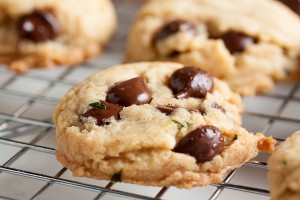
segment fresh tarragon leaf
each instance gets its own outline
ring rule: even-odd
[[[88,104],[94,108],[105,109],[106,109],[106,106],[104,105],[100,102],[95,102]]]
[[[176,124],[177,124],[178,128],[188,127],[192,125],[192,123],[188,122],[185,121],[185,124],[173,119],[172,122]]]
[[[184,127],[184,125],[178,121],[173,119],[172,122],[176,124],[177,124],[178,128],[180,128]]]
[[[193,125],[192,124],[192,123],[185,121],[185,123],[186,123],[188,127]]]
[[[120,171],[118,172],[112,175],[114,176],[111,177],[111,181],[114,182],[121,182],[122,180],[121,179],[122,175],[122,171]]]

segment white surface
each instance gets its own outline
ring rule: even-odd
[[[73,85],[98,70],[121,62],[125,47],[126,30],[137,7],[132,3],[119,1],[117,5],[121,28],[102,56],[72,69],[63,67],[49,70],[35,70],[27,74],[16,76],[0,67],[0,127],[7,123],[7,130],[24,124],[11,121],[5,122],[4,117],[11,116],[35,120],[49,120],[57,102],[64,94]],[[283,139],[295,130],[300,129],[300,117],[299,113],[300,103],[300,88],[293,93],[294,99],[285,104],[285,97],[293,91],[294,84],[279,84],[275,90],[267,95],[245,98],[246,112],[244,119],[244,126],[250,131],[256,132],[266,130],[266,134]],[[5,173],[0,173],[0,197],[7,197],[15,199],[31,199],[47,182]],[[39,152],[28,150],[23,153],[8,167],[51,176],[55,175],[62,167],[56,160],[53,154]],[[267,169],[243,166],[229,183],[264,189],[269,188],[266,176]],[[40,199],[93,199],[99,194],[95,192],[58,184],[54,184],[43,193]],[[22,134],[18,132],[19,136],[8,136],[9,139],[20,142],[29,143],[40,134],[41,136],[34,144],[55,149],[55,129],[48,130],[44,127],[38,127]],[[183,190],[171,187],[161,198],[174,200],[189,199],[208,199],[217,188],[213,186],[197,187],[190,190]],[[113,185],[111,189],[153,197],[160,191],[161,187],[149,187],[118,183]],[[251,199],[262,200],[268,199],[270,197],[228,189],[224,189],[218,199],[245,200]],[[22,149],[9,145],[1,144],[0,137],[0,166]],[[83,178],[75,178],[71,176],[70,172],[66,171],[60,178],[97,186],[105,187],[108,183],[107,181],[100,181]],[[107,194],[102,199],[126,199],[126,197]],[[255,159],[266,162],[268,157],[266,153]],[[270,121],[271,117],[276,114],[289,120],[276,119]],[[64,72],[68,72],[65,76],[61,77]],[[38,93],[40,97],[36,98]]]

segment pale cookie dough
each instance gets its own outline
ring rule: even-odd
[[[53,120],[56,125],[57,158],[63,165],[71,170],[74,176],[80,176],[146,185],[161,186],[174,186],[182,188],[187,188],[222,182],[222,177],[232,170],[240,166],[257,155],[259,151],[272,151],[275,141],[269,137],[265,137],[259,133],[254,135],[239,127],[240,121],[241,100],[239,96],[231,91],[225,82],[213,78],[205,72],[196,67],[185,67],[181,64],[156,62],[150,63],[141,63],[121,65],[104,70],[88,78],[68,92],[62,99],[56,109]]]
[[[270,157],[268,163],[269,170],[268,177],[270,182],[271,188],[271,196],[272,200],[300,200],[300,159],[299,155],[300,149],[300,130],[289,137],[276,148],[274,153]]]
[[[25,72],[32,68],[41,68],[52,67],[58,65],[74,65],[101,53],[106,43],[112,35],[116,27],[116,17],[114,8],[110,0],[87,0],[83,1],[63,0],[0,0],[0,64],[8,64],[10,70],[18,72]]]
[[[249,95],[270,90],[273,86],[275,81],[290,80],[299,77],[300,22],[300,18],[280,2],[272,0],[164,0],[151,0],[140,11],[129,35],[127,54],[125,58],[126,62],[165,60],[178,62],[188,65],[197,66],[208,71],[213,75],[224,80],[236,91],[243,95]]]

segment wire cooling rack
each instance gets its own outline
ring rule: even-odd
[[[247,163],[239,169],[232,172],[224,179],[224,184],[216,184],[204,187],[197,187],[190,190],[182,190],[171,187],[147,187],[121,183],[114,183],[83,178],[74,178],[69,171],[61,166],[55,159],[55,132],[51,117],[56,104],[66,91],[89,75],[105,67],[116,64],[121,62],[125,48],[126,37],[129,25],[132,21],[133,17],[141,2],[132,0],[118,0],[114,2],[118,12],[120,22],[119,31],[108,47],[103,55],[99,58],[91,60],[74,68],[68,68],[64,67],[50,70],[35,70],[23,75],[11,74],[4,66],[0,68],[0,199],[128,199],[219,199],[244,200],[251,199],[262,200],[269,199],[268,183],[266,176],[267,170],[266,163],[268,154],[261,154],[253,161]],[[253,132],[262,132],[268,135],[272,135],[280,141],[284,140],[289,134],[300,128],[300,88],[298,83],[278,84],[276,89],[270,93],[244,99],[246,110],[243,117],[244,127]]]

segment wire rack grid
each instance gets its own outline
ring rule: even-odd
[[[268,154],[261,154],[253,161],[247,163],[239,169],[232,172],[224,178],[224,184],[216,184],[204,187],[197,187],[190,190],[182,190],[171,187],[147,187],[121,183],[114,183],[106,181],[99,181],[83,178],[74,178],[69,171],[58,163],[55,158],[55,133],[54,126],[50,119],[56,104],[66,91],[89,75],[101,69],[122,62],[128,28],[136,11],[142,2],[131,0],[114,0],[120,22],[118,32],[102,56],[87,62],[74,68],[65,67],[47,70],[35,70],[23,75],[13,74],[6,70],[5,66],[0,67],[0,199],[128,199],[230,199],[269,199],[268,183],[266,176],[267,170],[266,163]],[[245,98],[246,110],[243,117],[244,127],[254,132],[258,131],[275,137],[278,141],[282,141],[291,133],[300,128],[300,90],[299,83],[278,84],[276,89],[270,93],[253,97]]]

